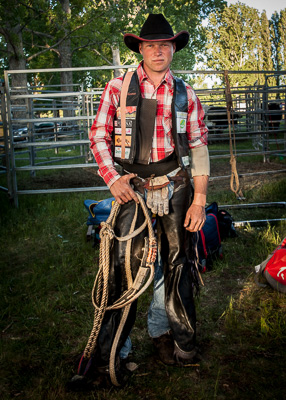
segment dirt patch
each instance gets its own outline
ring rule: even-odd
[[[265,162],[267,163],[259,162],[245,162],[237,162],[236,166],[239,179],[239,184],[242,190],[248,190],[272,181],[278,177],[285,175],[286,170],[286,166],[285,162]],[[230,189],[231,166],[228,162],[226,163],[219,162],[211,164],[211,178],[209,186],[209,190],[215,190],[219,181],[220,187],[226,189]],[[225,177],[218,180],[216,177]]]
[[[35,177],[27,176],[19,178],[18,183],[19,190],[53,189],[66,188],[93,187],[101,187],[106,185],[100,176],[98,176],[96,168],[78,168],[80,169],[70,168],[72,169],[57,170],[38,172]],[[267,163],[259,162],[237,162],[237,170],[239,175],[239,179],[242,189],[248,189],[272,180],[278,175],[286,174],[286,162],[271,162]],[[230,189],[230,181],[231,167],[228,162],[213,162],[211,165],[211,178],[220,177],[226,177],[219,180],[220,187],[226,189]],[[217,188],[218,178],[210,181],[209,190]],[[245,174],[256,174],[254,175],[243,175]]]
[[[37,172],[36,176],[32,177],[30,176],[19,180],[19,190],[53,189],[66,188],[92,187],[105,186],[103,179],[97,174],[97,170],[94,168],[80,168],[78,169],[73,168],[67,169],[54,171],[50,171],[49,175],[45,170],[45,173]]]

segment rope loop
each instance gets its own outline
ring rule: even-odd
[[[145,291],[152,281],[154,276],[154,265],[157,253],[157,242],[149,212],[144,200],[139,193],[136,193],[145,217],[145,221],[139,228],[135,229],[138,212],[138,204],[130,229],[129,234],[123,237],[117,237],[114,232],[115,221],[120,208],[119,202],[114,201],[111,212],[105,223],[101,221],[100,240],[99,270],[96,276],[92,292],[92,300],[95,310],[93,328],[84,352],[84,357],[89,359],[94,351],[104,315],[107,310],[123,309],[122,318],[115,336],[110,355],[109,371],[112,383],[117,386],[120,386],[116,376],[115,365],[115,361],[117,345],[129,312],[131,304]],[[121,241],[127,241],[125,264],[125,271],[128,282],[128,288],[117,301],[108,306],[108,288],[110,261],[110,255],[111,241],[114,239]],[[131,240],[148,226],[149,241],[146,250],[146,258],[143,254],[142,262],[134,281],[131,272]]]
[[[242,191],[240,187],[239,176],[237,171],[236,160],[236,143],[234,123],[234,115],[233,108],[232,95],[228,76],[228,72],[226,69],[224,72],[225,86],[226,84],[225,94],[227,110],[228,125],[229,131],[229,137],[230,159],[231,170],[230,187],[235,194],[238,199],[243,199],[244,197]]]
[[[112,227],[109,223],[105,222],[101,222],[101,228],[99,233],[100,239],[103,239],[106,235],[111,241],[115,236],[115,235],[114,231]]]

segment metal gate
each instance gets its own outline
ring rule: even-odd
[[[67,92],[56,86],[39,87],[28,85],[24,88],[12,88],[9,81],[13,74],[59,74],[64,70],[57,68],[52,69],[38,70],[5,71],[5,85],[1,85],[1,108],[3,133],[1,158],[4,160],[1,171],[7,173],[7,187],[1,186],[0,189],[6,191],[13,202],[18,207],[18,195],[25,194],[95,191],[108,190],[106,186],[46,189],[18,188],[19,177],[25,172],[33,176],[44,171],[65,169],[71,171],[76,168],[98,168],[89,149],[88,133],[95,116],[103,88],[86,89],[81,85],[72,85],[71,90]],[[264,74],[265,84],[246,87],[231,88],[232,100],[231,122],[227,119],[225,88],[207,89],[194,89],[201,101],[206,113],[205,120],[210,132],[210,159],[230,158],[229,148],[219,149],[219,144],[228,142],[230,133],[234,134],[237,142],[247,141],[252,145],[236,152],[236,157],[258,155],[262,156],[265,162],[272,155],[286,156],[286,121],[285,117],[286,85],[269,87],[269,78],[274,75],[283,76],[285,82],[286,71],[272,72],[242,71],[246,73]],[[220,76],[225,71],[173,71],[184,76],[185,80],[202,74]],[[87,71],[123,69],[136,69],[136,65],[114,67],[70,68],[69,71]],[[228,176],[210,177],[210,179],[224,179]],[[234,71],[227,73],[232,74],[242,72]]]

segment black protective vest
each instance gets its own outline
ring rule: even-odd
[[[152,99],[146,99],[142,98],[137,73],[135,72],[132,77],[129,86],[126,101],[126,125],[125,148],[125,157],[122,157],[121,138],[121,122],[120,107],[118,107],[114,121],[114,129],[113,133],[114,143],[114,158],[117,163],[134,164],[148,164],[149,162],[155,123],[157,105],[157,101]],[[175,152],[180,166],[185,167],[189,165],[189,147],[186,133],[186,129],[188,106],[188,100],[186,87],[183,80],[174,76],[174,94],[172,104],[172,134],[175,146]]]

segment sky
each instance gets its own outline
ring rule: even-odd
[[[265,9],[268,19],[270,19],[272,15],[275,11],[280,12],[281,10],[286,8],[286,1],[284,0],[240,0],[240,2],[245,4],[248,6],[258,9],[260,13]],[[239,0],[227,0],[228,5],[232,4],[236,4]]]

